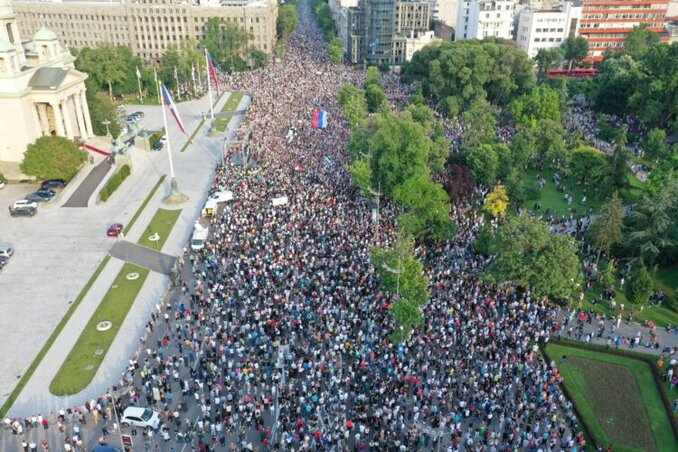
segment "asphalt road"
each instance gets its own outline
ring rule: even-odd
[[[123,240],[120,240],[113,245],[110,252],[111,256],[151,270],[156,272],[169,275],[177,257],[168,255],[146,247]]]
[[[89,199],[90,199],[93,193],[108,173],[112,167],[112,164],[107,159],[103,159],[89,174],[85,179],[71,195],[69,199],[61,207],[87,207]]]

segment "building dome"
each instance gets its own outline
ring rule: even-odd
[[[4,39],[0,38],[0,53],[4,53],[9,52],[16,51],[16,48],[10,43]]]
[[[36,33],[33,38],[34,41],[46,41],[57,40],[58,38],[56,34],[51,30],[44,26],[43,26]]]

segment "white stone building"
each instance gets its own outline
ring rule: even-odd
[[[455,27],[457,22],[458,0],[431,0],[432,6],[432,17],[435,22],[440,22],[450,27]]]
[[[493,36],[498,38],[509,39],[513,39],[514,19],[516,4],[515,0],[473,0],[467,1],[459,0],[458,6],[457,23],[455,29],[455,40],[478,39],[482,39]]]
[[[560,47],[567,38],[576,35],[582,9],[581,5],[576,5],[572,2],[565,2],[559,7],[552,10],[534,10],[527,8],[520,12],[517,30],[516,41],[518,47],[526,52],[531,58],[535,57],[539,50]]]
[[[393,43],[393,64],[397,66],[401,65],[403,62],[410,61],[415,52],[430,44],[442,40],[435,37],[433,31],[422,31],[420,32],[410,31],[403,35],[395,37]]]
[[[62,47],[56,35],[47,28],[40,29],[34,36],[32,41],[22,40],[9,0],[0,0],[0,165],[14,173],[19,173],[18,167],[29,144],[44,135],[57,135],[73,139],[77,138],[86,139],[93,135],[90,117],[85,95],[85,81],[87,75],[75,70],[73,65],[74,57]]]

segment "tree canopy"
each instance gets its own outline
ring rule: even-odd
[[[421,81],[424,95],[438,101],[448,115],[456,116],[474,102],[480,100],[487,100],[493,104],[506,105],[515,97],[528,91],[534,82],[533,64],[525,52],[516,49],[514,45],[494,38],[488,38],[483,41],[471,40],[438,43],[427,46],[414,54],[412,60],[403,65],[403,79],[408,82]]]
[[[556,300],[566,300],[583,282],[580,262],[577,253],[576,242],[568,236],[551,232],[547,224],[536,218],[525,215],[512,217],[501,224],[491,239],[489,248],[494,257],[490,266],[483,277],[490,282],[499,283],[510,282],[526,290],[530,290],[538,296],[547,296]]]
[[[37,139],[35,143],[29,144],[27,150],[24,154],[24,158],[20,166],[22,171],[26,174],[41,180],[50,179],[58,179],[71,180],[76,174],[79,167],[87,159],[87,152],[79,149],[72,140],[63,137],[55,136],[44,136]]]

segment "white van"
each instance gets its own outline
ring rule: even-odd
[[[155,411],[149,408],[133,407],[127,407],[125,410],[120,421],[123,426],[135,426],[143,428],[149,427],[155,430],[159,429],[160,419],[159,414]]]
[[[201,225],[200,222],[196,222],[195,227],[191,241],[191,246],[190,244],[192,250],[197,251],[203,249],[209,233],[209,229]]]

